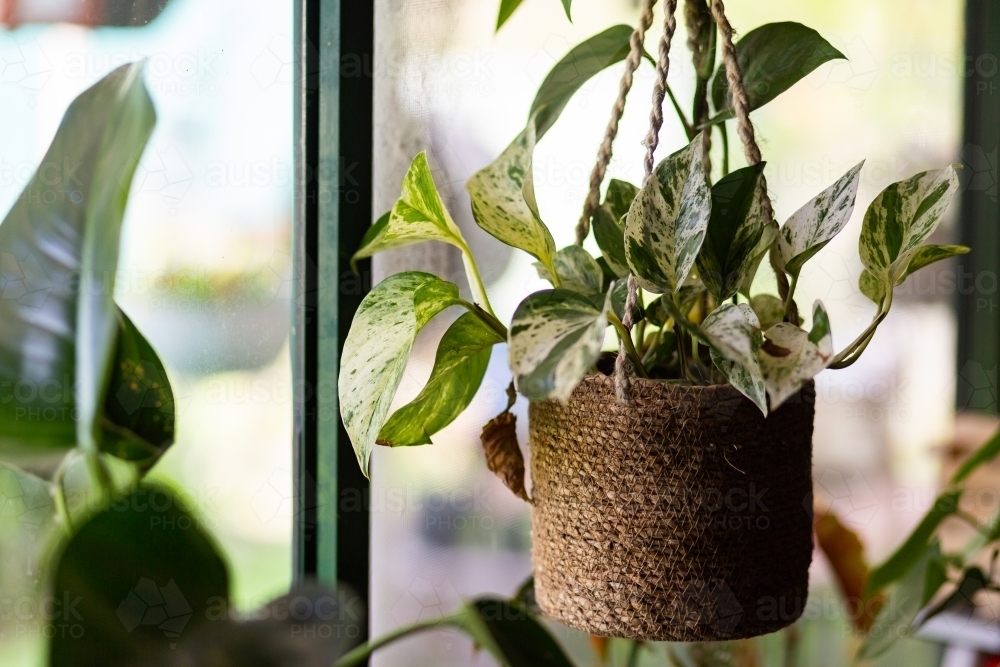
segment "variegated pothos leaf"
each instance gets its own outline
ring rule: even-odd
[[[778,252],[779,266],[792,276],[798,276],[804,263],[818,252],[844,228],[849,221],[854,208],[863,160],[792,215],[781,229],[778,239]]]
[[[531,400],[555,399],[565,401],[586,373],[596,362],[603,344],[608,323],[607,314],[611,306],[611,293],[605,295],[603,308],[597,308],[589,298],[568,290],[556,289],[537,292],[524,299],[515,311],[510,328],[508,354],[509,362],[518,390]]]
[[[906,273],[909,263],[918,247],[938,226],[959,185],[955,168],[950,166],[944,169],[919,173],[909,179],[891,184],[879,194],[871,204],[865,214],[859,243],[859,252],[863,265],[870,275],[869,279],[879,282],[882,294],[891,289]]]
[[[472,201],[472,209],[476,223],[485,231],[507,245],[523,250],[534,257],[551,271],[556,249],[551,233],[540,219],[534,197],[532,170],[532,156],[535,141],[534,122],[529,122],[527,128],[514,139],[497,160],[472,176],[466,185]]]
[[[813,311],[813,328],[808,332],[790,323],[782,322],[765,331],[766,342],[761,348],[759,356],[770,401],[770,410],[774,410],[796,393],[805,383],[827,367],[833,360],[833,345],[828,316],[821,303],[816,300]]]
[[[424,388],[411,402],[395,411],[381,428],[377,440],[378,445],[405,446],[432,444],[430,437],[449,424],[464,411],[476,394],[486,372],[493,346],[506,341],[475,314],[468,311],[453,322],[441,339],[431,374]],[[418,299],[428,295],[422,287]]]
[[[968,253],[970,248],[958,245],[942,245],[928,244],[917,247],[906,263],[905,268],[901,268],[899,277],[895,280],[895,285],[900,285],[914,272],[930,264],[956,256]],[[881,304],[886,295],[886,286],[884,281],[879,279],[870,270],[864,269],[859,279],[859,287],[863,294],[877,304]]]
[[[700,134],[686,147],[661,161],[647,179],[632,203],[626,216],[625,235],[626,258],[641,287],[653,293],[673,293],[683,284],[692,268],[705,236],[711,209],[711,193],[701,164]]]
[[[707,288],[721,302],[733,296],[755,271],[762,255],[758,255],[762,237],[766,228],[764,213],[761,204],[762,191],[760,183],[764,162],[731,172],[711,187],[711,213],[704,242],[697,256],[698,273]]]
[[[784,314],[784,305],[780,298],[770,294],[758,294],[751,299],[750,304],[760,322],[761,329],[765,331],[774,325],[782,321]]]
[[[599,264],[588,252],[579,246],[573,245],[560,249],[555,255],[553,263],[559,279],[559,286],[585,295],[601,293],[603,284],[603,272]],[[535,262],[535,266],[541,278],[555,284],[545,266],[539,262]]]
[[[396,274],[379,283],[363,300],[354,318],[344,346],[338,385],[341,415],[363,472],[367,475],[371,450],[386,419],[389,408],[403,375],[412,345],[418,332],[432,317],[445,308],[458,302],[458,287],[429,274],[415,271]]]
[[[379,243],[389,244],[393,247],[429,240],[440,240],[464,248],[465,242],[458,227],[449,214],[438,192],[432,176],[425,151],[421,151],[413,160],[403,180],[401,196],[390,211],[389,219]]]
[[[702,323],[702,328],[710,344],[710,352],[714,364],[734,387],[750,399],[767,416],[767,406],[764,382],[758,360],[758,354],[763,342],[758,319],[749,305],[726,303],[709,314]]]

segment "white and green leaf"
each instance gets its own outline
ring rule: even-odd
[[[552,279],[547,268],[539,262],[534,263],[539,275],[542,279],[547,280],[554,285],[586,295],[595,294],[602,292],[603,282],[603,272],[596,259],[580,246],[573,245],[560,249],[556,254],[553,262],[558,278],[558,286]]]
[[[371,451],[384,424],[392,401],[403,375],[413,343],[419,331],[432,317],[445,308],[458,302],[458,287],[430,274],[415,271],[396,274],[379,283],[363,300],[356,314],[344,346],[338,385],[341,415],[363,472],[367,475]]]
[[[766,228],[764,212],[761,204],[762,192],[760,185],[764,162],[731,172],[711,187],[711,213],[705,238],[697,257],[698,273],[708,289],[721,302],[735,295],[742,285],[752,277],[762,256],[760,246]]]
[[[690,272],[704,240],[711,211],[711,194],[702,165],[699,135],[686,147],[661,161],[645,182],[630,206],[625,225],[625,245],[627,262],[644,290],[656,293],[673,293],[682,285]]]
[[[859,242],[859,252],[863,265],[870,275],[867,280],[876,280],[880,285],[880,292],[885,293],[906,276],[910,261],[920,245],[938,226],[959,185],[955,168],[951,166],[941,170],[922,172],[906,180],[891,184],[879,194],[866,211]]]
[[[357,271],[357,261],[370,257],[379,252],[407,245],[414,242],[404,238],[398,238],[391,241],[386,241],[385,236],[390,217],[392,211],[388,211],[376,220],[364,235],[360,247],[351,258],[350,263],[352,270]]]
[[[805,383],[827,367],[834,359],[832,337],[828,316],[821,303],[817,300],[814,305],[812,329],[808,332],[793,324],[785,322],[778,323],[765,331],[766,341],[759,351],[760,362],[770,400],[770,407],[772,412],[797,392]]]
[[[430,240],[441,240],[465,250],[465,242],[458,227],[446,209],[434,182],[425,151],[421,151],[413,160],[403,180],[401,196],[391,209],[389,219],[380,240],[381,244],[390,244],[394,247]]]
[[[781,299],[771,294],[758,294],[751,298],[750,305],[759,319],[761,329],[765,331],[783,320],[784,314],[784,305]]]
[[[556,289],[537,292],[524,299],[515,311],[510,328],[508,356],[517,389],[531,400],[553,399],[566,401],[575,387],[597,360],[603,344],[608,323],[607,314],[611,307],[611,293],[605,296],[602,308],[597,308],[591,299],[568,290]]]
[[[523,250],[534,257],[552,272],[556,250],[551,234],[540,218],[534,196],[532,172],[532,156],[535,141],[533,121],[505,150],[498,159],[472,176],[467,183],[466,188],[471,196],[473,213],[476,223],[485,231],[505,244]]]
[[[767,416],[767,405],[764,381],[758,359],[758,354],[763,341],[758,319],[749,305],[726,303],[709,314],[702,323],[702,329],[710,345],[710,353],[714,364],[733,386],[753,402]]]
[[[395,447],[432,444],[431,436],[447,426],[468,407],[478,390],[487,369],[493,346],[506,341],[472,312],[466,312],[449,327],[440,341],[431,375],[423,389],[415,399],[393,413],[379,431],[377,444]]]
[[[901,285],[912,273],[933,263],[971,252],[969,247],[957,245],[940,245],[928,244],[917,247],[910,256],[904,267],[899,269],[900,275],[895,281],[896,286]],[[886,297],[886,284],[868,269],[864,269],[859,279],[859,287],[863,294],[877,304],[881,304]]]
[[[792,215],[781,229],[778,239],[778,252],[779,266],[792,276],[798,276],[804,263],[818,252],[847,225],[853,212],[858,188],[862,161]]]
[[[624,232],[624,219],[639,189],[630,183],[611,178],[603,204],[595,212],[592,218],[595,239],[608,265],[617,277],[625,278],[629,272],[625,251]]]

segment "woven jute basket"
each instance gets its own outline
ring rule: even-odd
[[[812,383],[767,417],[731,386],[681,386],[641,379],[632,379],[632,404],[617,403],[613,378],[593,375],[584,379],[566,404],[550,401],[530,404],[529,422],[533,487],[533,557],[537,602],[549,617],[591,634],[659,641],[715,641],[749,637],[776,631],[798,619],[805,605],[812,546],[811,446],[815,395]]]

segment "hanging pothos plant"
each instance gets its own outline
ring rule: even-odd
[[[794,299],[802,267],[844,229],[853,214],[862,161],[780,223],[772,218],[761,162],[729,172],[726,121],[735,115],[724,65],[715,66],[716,32],[711,20],[695,37],[696,82],[693,120],[686,117],[668,86],[666,90],[690,142],[662,160],[641,185],[611,179],[603,199],[586,209],[577,244],[557,249],[537,203],[532,174],[532,156],[536,142],[555,124],[573,94],[591,77],[628,56],[631,28],[621,25],[607,29],[571,50],[545,78],[530,108],[526,126],[495,161],[467,182],[475,222],[493,237],[534,257],[538,274],[553,286],[524,297],[508,325],[497,319],[472,252],[436,188],[426,153],[416,155],[404,179],[400,199],[370,229],[354,260],[393,248],[435,239],[460,249],[473,298],[461,298],[459,286],[429,273],[409,271],[387,277],[362,301],[344,346],[339,387],[341,414],[365,474],[375,444],[394,447],[426,444],[469,405],[483,380],[493,346],[505,343],[516,390],[532,401],[565,400],[586,375],[610,371],[602,352],[609,326],[615,330],[638,376],[671,383],[733,385],[767,416],[823,369],[847,367],[858,359],[891,308],[894,288],[928,264],[969,251],[967,247],[924,243],[938,226],[959,184],[954,167],[922,172],[887,187],[867,206],[858,250],[864,267],[858,287],[877,307],[872,323],[848,345],[836,348],[826,307],[817,299],[806,327]],[[768,23],[746,34],[735,46],[750,110],[764,106],[824,62],[845,57],[815,31],[796,22]],[[430,378],[415,400],[389,414],[417,333],[436,315],[453,305],[465,309],[442,336]],[[720,172],[714,182],[704,147],[711,132],[720,135],[724,149]],[[761,290],[755,277],[765,257],[775,272],[778,294]],[[630,272],[642,288],[631,312],[625,313]],[[601,254],[595,256],[582,246],[590,228]],[[507,457],[490,457],[495,473]]]

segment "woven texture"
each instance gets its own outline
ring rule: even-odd
[[[811,383],[765,420],[754,405],[730,386],[687,387],[633,378],[631,405],[618,404],[612,377],[587,376],[565,405],[550,401],[531,404],[529,416],[533,487],[533,555],[536,595],[543,612],[562,623],[596,635],[672,641],[714,641],[772,633],[800,617],[806,601],[812,545],[811,448],[815,394]]]

